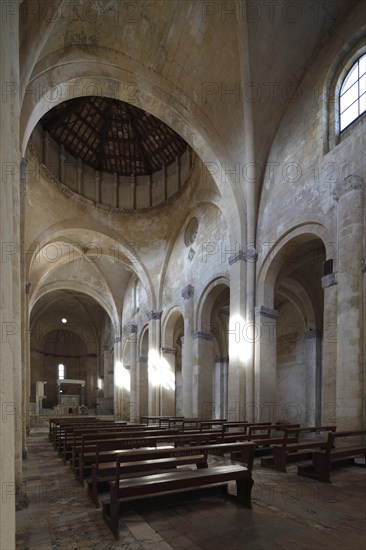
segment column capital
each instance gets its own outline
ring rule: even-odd
[[[350,191],[355,190],[360,190],[364,189],[365,185],[361,177],[357,175],[349,175],[341,181],[336,184],[333,194],[335,200],[339,201],[339,199]]]
[[[323,334],[322,335],[322,331],[319,329],[313,328],[315,329],[309,328],[304,334],[305,341],[306,340],[312,339],[316,338],[321,339]]]
[[[215,336],[211,333],[197,331],[193,333],[193,339],[196,339],[204,341],[213,341],[214,337]]]
[[[252,262],[252,263],[256,262],[258,258],[258,254],[257,249],[253,246],[248,246],[247,248],[239,250],[238,252],[230,256],[229,257],[228,261],[230,266],[238,262],[239,261]]]
[[[338,284],[338,273],[331,273],[331,274],[324,276],[321,279],[321,285],[323,289],[325,289]]]
[[[186,287],[181,290],[181,295],[184,300],[189,299],[194,296],[194,289],[193,285],[189,284]]]
[[[216,356],[215,359],[215,363],[225,364],[229,362],[229,358],[228,356],[224,356],[222,357]]]
[[[113,341],[115,342],[113,343],[117,343],[121,342],[121,337],[117,336],[119,337],[115,337]]]
[[[228,261],[230,266],[240,261],[245,261],[245,254],[243,250],[239,250],[238,252],[234,254],[229,256]]]
[[[165,347],[161,347],[161,353],[164,354],[176,355],[176,350],[175,348]]]
[[[256,306],[255,309],[255,316],[263,315],[263,316],[271,318],[277,318],[278,316],[278,310],[274,309],[262,305],[260,306]]]
[[[150,310],[152,311],[147,312],[147,316],[149,321],[154,320],[161,320],[162,315],[162,311],[156,311]]]
[[[127,323],[125,329],[126,327],[126,332],[128,336],[132,334],[137,334],[137,325],[138,324],[130,322],[132,323]]]

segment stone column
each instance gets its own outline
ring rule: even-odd
[[[246,316],[246,271],[245,254],[241,251],[236,254],[229,257],[230,273],[230,310],[229,333],[229,356],[228,379],[228,420],[241,420],[245,418],[251,419],[254,399],[250,397],[247,400],[246,387],[246,366],[252,352],[252,344],[247,341],[246,336],[246,329],[247,325]]]
[[[337,314],[337,293],[338,273],[334,273],[322,277],[321,282],[324,293],[324,310],[323,333],[322,358],[321,381],[321,400],[320,404],[321,410],[321,418],[319,422],[323,425],[336,425],[337,421],[337,392],[336,388],[337,370],[337,343],[338,337]]]
[[[320,421],[321,373],[321,345],[322,343],[321,334],[317,329],[305,331],[304,338],[304,352],[305,374],[305,425],[309,426],[320,425]]]
[[[126,354],[128,353],[129,358],[130,370],[130,421],[135,422],[139,421],[137,401],[138,391],[138,381],[136,361],[137,349],[137,325],[131,322],[128,326],[128,340],[126,343]]]
[[[175,399],[175,360],[176,352],[175,348],[161,347],[162,369],[162,374],[163,378],[161,388],[161,414],[168,416],[175,416],[176,412]]]
[[[17,214],[13,202],[14,198],[13,193],[19,193],[19,23],[18,2],[2,3],[4,8],[0,25],[0,57],[2,96],[0,104],[0,130],[1,136],[0,163],[1,169],[0,230],[2,246],[2,259],[0,266],[1,291],[0,296],[0,324],[2,331],[2,337],[0,349],[0,406],[2,413],[2,420],[0,424],[0,475],[2,491],[0,502],[0,549],[15,548],[15,415],[22,413],[15,408],[13,369],[19,369],[15,362],[19,360],[19,354],[14,355],[14,350],[21,350],[20,326],[21,322],[20,312],[12,305],[20,300],[19,282],[14,276],[19,271],[20,251],[19,235],[14,233],[13,217]]]
[[[23,243],[21,257],[20,288],[24,290],[21,294],[21,315],[22,319],[21,332],[22,343],[21,356],[21,408],[22,412],[21,417],[22,427],[21,425],[22,437],[22,458],[27,459],[27,427],[30,423],[29,407],[30,383],[30,336],[28,328],[29,322],[29,300],[30,284],[26,282],[26,257]],[[28,161],[23,157],[21,161],[20,180],[20,237],[21,243],[25,242],[24,230],[25,216],[25,200],[27,189],[27,171]]]
[[[161,365],[160,354],[161,332],[161,321],[162,311],[151,311],[147,314],[149,321],[149,329],[148,333],[149,339],[148,350],[149,348],[148,357],[149,396],[149,415],[157,416],[161,414],[160,409],[160,394],[161,380],[160,373]]]
[[[85,398],[85,382],[83,383],[81,383],[80,394],[80,406],[84,406]]]
[[[261,305],[255,308],[256,335],[255,340],[255,421],[275,421],[277,404],[275,399],[276,393],[277,344],[277,340],[276,335],[278,311]]]
[[[193,389],[194,387],[193,417],[207,419],[218,418],[219,407],[214,400],[214,375],[213,334],[198,331],[193,333],[194,364],[193,365]]]
[[[149,415],[149,408],[148,379],[148,358],[145,356],[138,356],[136,360],[136,376],[137,380],[136,387],[136,415],[138,420],[140,420],[142,416]]]
[[[193,334],[194,312],[194,287],[189,284],[180,292],[183,299],[184,335],[182,350],[182,376],[183,410],[183,416],[188,417],[193,417],[193,393],[194,389],[193,382]]]
[[[218,416],[221,418],[227,418],[228,410],[227,412],[228,406],[227,407],[228,389],[228,367],[229,357],[215,357],[215,398],[216,406],[218,406]]]
[[[29,297],[31,290],[31,283],[25,283],[25,293],[24,306],[22,310],[23,326],[24,328],[22,332],[23,339],[22,352],[22,384],[23,406],[23,412],[22,416],[23,422],[23,458],[27,459],[27,435],[30,430],[30,368],[31,360],[30,341],[29,312]],[[25,272],[25,261],[23,258],[24,268]]]
[[[116,420],[121,420],[123,416],[123,382],[124,378],[122,370],[123,368],[121,348],[121,340],[120,336],[114,337],[114,415]]]
[[[338,202],[338,333],[337,356],[337,409],[338,414],[337,428],[350,430],[361,429],[363,416],[363,359],[363,320],[364,310],[362,261],[365,256],[364,245],[364,183],[360,177],[351,175],[344,179],[338,186],[335,193],[335,197]]]
[[[103,393],[104,397],[110,397],[109,378],[109,373],[108,375],[109,367],[109,349],[107,344],[103,344],[101,347],[101,352],[102,350],[101,356],[103,367],[102,372],[100,373],[103,377],[104,383],[103,389]]]
[[[25,287],[23,272],[23,260],[24,225],[20,215],[24,213],[24,194],[26,186],[26,163],[25,159],[18,159],[19,165],[19,180],[17,185],[13,185],[13,233],[14,237],[13,246],[16,242],[18,253],[12,258],[14,295],[13,296],[13,315],[18,324],[17,331],[20,335],[20,340],[13,350],[14,403],[16,413],[15,416],[15,473],[16,495],[16,504],[18,509],[25,505],[22,477],[23,426],[22,416],[23,412],[22,377],[22,361],[23,357],[22,346],[24,339],[23,315]]]

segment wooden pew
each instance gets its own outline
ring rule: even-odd
[[[138,430],[128,427],[113,429],[111,428],[99,430],[75,430],[73,440],[71,447],[71,469],[75,470],[77,467],[79,453],[88,451],[88,446],[91,450],[95,449],[95,443],[100,440],[128,438],[132,439],[137,437],[141,437],[171,435],[178,435],[178,430],[160,429],[140,426]]]
[[[172,447],[168,456],[157,458],[147,452],[156,449],[149,449],[141,450],[140,457],[137,453],[135,457],[140,459],[132,460],[122,462],[118,462],[118,466],[120,469],[120,476],[125,474],[136,473],[139,475],[146,475],[146,473],[152,473],[153,470],[157,471],[168,468],[175,468],[188,465],[195,464],[197,468],[202,468],[207,467],[207,454],[195,454],[174,456],[175,448]],[[98,463],[92,467],[92,476],[86,480],[87,482],[88,494],[98,508],[100,505],[98,498],[100,487],[111,481],[115,478],[115,471],[117,467],[117,463],[114,463],[115,468],[98,468]],[[99,464],[104,465],[107,463],[100,463]]]
[[[287,471],[286,466],[289,459],[292,461],[308,457],[316,449],[324,449],[327,445],[327,439],[308,439],[299,441],[300,436],[307,433],[318,433],[327,432],[336,430],[336,426],[320,426],[318,427],[295,427],[285,428],[285,430],[282,445],[273,445],[272,456],[263,457],[260,464],[264,467],[268,467],[283,472]],[[290,443],[291,439],[295,438],[296,442]]]
[[[221,431],[222,424],[227,422],[227,419],[210,419],[212,420],[208,420],[200,421],[199,426],[201,431],[206,431],[206,430],[211,428],[211,429],[215,426],[217,426]]]
[[[365,440],[361,443],[346,447],[335,448],[335,440],[339,440],[343,438],[362,436],[366,436],[366,430],[359,430],[355,431],[329,432],[328,435],[327,447],[323,450],[313,452],[312,459],[312,464],[308,465],[298,466],[298,475],[309,477],[321,481],[331,483],[330,476],[333,465],[337,464],[340,465],[345,462],[348,464],[354,463],[354,459],[360,455],[364,455],[366,464],[366,445]]]
[[[220,456],[230,453],[232,458],[243,461],[248,469],[251,470],[253,466],[254,452],[254,444],[246,442],[237,442],[233,443],[222,443],[203,445],[196,445],[192,447],[173,447],[143,448],[131,450],[117,450],[107,462],[108,456],[105,454],[96,453],[95,462],[92,467],[92,473],[91,477],[86,479],[88,487],[88,492],[94,503],[98,506],[98,497],[99,487],[107,482],[111,481],[115,478],[118,459],[122,463],[151,460],[184,456],[184,457],[191,456],[199,468],[204,466],[197,464],[197,456],[204,455],[207,465],[208,454]]]
[[[62,456],[65,438],[67,433],[72,432],[76,429],[84,430],[90,429],[94,429],[96,430],[104,426],[107,427],[113,425],[113,422],[104,423],[95,421],[96,422],[90,422],[84,423],[80,422],[74,423],[63,423],[58,425],[55,432],[53,442],[53,446],[60,456]]]
[[[97,424],[99,421],[95,418],[87,417],[89,418],[80,418],[80,420],[72,419],[64,419],[66,418],[58,419],[51,419],[49,429],[49,437],[51,442],[55,449],[58,447],[58,441],[63,431],[66,426],[74,426],[78,425],[80,426]]]
[[[110,499],[102,499],[103,517],[116,539],[119,540],[119,522],[120,504],[129,501],[149,497],[160,494],[182,492],[206,487],[211,485],[226,484],[232,480],[236,480],[237,490],[237,501],[244,506],[251,508],[251,493],[253,482],[251,471],[240,465],[233,465],[229,466],[218,466],[194,470],[177,470],[169,472],[125,479],[116,478],[111,484]]]
[[[96,417],[92,417],[90,416],[86,418],[84,417],[80,417],[75,417],[69,418],[51,417],[49,420],[49,441],[52,442],[53,440],[53,435],[55,431],[57,426],[63,423],[67,423],[69,424],[73,423],[75,424],[78,422],[82,422],[84,423],[89,421],[90,422],[96,421]]]
[[[284,430],[291,425],[294,427],[299,427],[299,424],[266,424],[261,425],[257,424],[249,427],[247,440],[255,443],[255,454],[258,455],[267,454],[272,452],[274,444],[282,444],[284,436]],[[297,441],[295,435],[289,438],[289,443],[294,443]],[[277,433],[273,434],[273,432],[282,432],[281,434]]]
[[[87,425],[68,426],[66,427],[62,438],[59,443],[59,455],[62,457],[65,464],[72,456],[72,449],[78,441],[81,441],[82,435],[89,434],[117,433],[126,432],[124,433],[136,432],[136,426],[129,426],[115,422],[110,422],[106,424],[102,423]],[[141,429],[141,426],[138,426],[137,430]]]
[[[200,432],[192,434],[179,433],[175,435],[144,436],[126,437],[111,439],[107,439],[100,441],[85,449],[81,448],[74,465],[74,473],[81,484],[83,484],[87,469],[91,468],[92,464],[95,463],[96,457],[97,445],[99,450],[99,460],[111,461],[113,454],[116,450],[130,449],[142,447],[157,447],[162,444],[170,443],[176,446],[185,444],[190,445],[197,445],[207,443],[220,441],[220,433],[213,434],[209,433]]]
[[[222,431],[222,441],[228,441],[226,442],[234,441],[239,440],[237,439],[247,435],[247,431],[249,424],[247,421],[228,421],[224,423],[223,422],[221,427]]]
[[[159,415],[161,416],[142,415],[140,420],[142,425],[146,425],[149,426],[150,422],[159,426],[160,427],[167,426],[169,421],[169,419],[174,418],[170,416],[165,416]],[[182,419],[185,417],[173,417],[176,419]]]

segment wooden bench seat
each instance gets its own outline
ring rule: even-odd
[[[271,456],[261,458],[261,466],[272,468],[278,471],[287,472],[287,463],[289,460],[293,461],[302,459],[311,456],[315,449],[325,449],[328,440],[320,437],[321,433],[327,433],[330,431],[334,432],[337,426],[320,426],[318,427],[297,427],[286,428],[281,446],[276,444],[273,447]],[[319,439],[311,439],[299,441],[299,436],[312,433],[319,433]],[[291,442],[295,439],[297,441]]]
[[[185,466],[195,464],[197,468],[207,468],[207,454],[195,454],[197,455],[177,456],[169,456],[161,458],[153,458],[119,463],[120,472],[120,476],[132,473],[140,472],[140,475],[145,475],[153,470],[158,470],[170,468],[176,468],[180,466]],[[92,477],[86,480],[87,484],[88,494],[96,506],[100,506],[98,496],[101,486],[115,479],[116,471],[116,462],[103,463],[99,466],[108,466],[97,469],[93,466],[92,473]]]
[[[73,460],[73,448],[82,445],[83,440],[92,442],[98,439],[116,438],[125,436],[126,437],[133,437],[140,434],[147,435],[155,435],[164,433],[164,430],[157,431],[153,429],[145,430],[141,430],[142,427],[138,428],[132,427],[114,425],[112,426],[103,426],[90,429],[81,430],[77,428],[65,433],[65,437],[63,443],[63,449],[61,455],[65,464],[69,459]],[[170,431],[173,433],[178,433],[177,430],[173,431]]]
[[[109,431],[109,430],[92,434],[88,433],[79,435],[76,434],[73,442],[71,456],[71,468],[76,474],[79,466],[79,457],[88,451],[95,452],[97,441],[109,441],[120,440],[131,441],[131,445],[128,445],[128,449],[132,447],[132,440],[134,440],[148,437],[169,436],[177,435],[179,434],[178,430],[153,429],[144,427],[146,429],[135,431]],[[113,442],[109,447],[113,449]]]
[[[253,483],[251,471],[240,465],[222,466],[193,470],[175,470],[175,471],[125,479],[120,479],[116,482],[111,482],[110,498],[102,500],[103,517],[116,539],[119,540],[119,516],[121,503],[133,500],[165,494],[169,494],[225,484],[232,480],[236,480],[237,490],[236,500],[244,506],[251,508],[251,494]]]
[[[328,435],[328,440],[325,450],[314,451],[312,458],[312,463],[307,465],[298,466],[298,475],[299,475],[330,483],[330,475],[333,467],[336,463],[340,464],[347,460],[348,464],[353,463],[357,456],[364,455],[366,464],[366,446],[365,439],[362,443],[351,446],[335,448],[335,440],[349,437],[366,436],[366,430],[355,431],[331,432]]]
[[[232,443],[222,443],[203,445],[199,445],[191,447],[176,447],[144,448],[132,450],[122,450],[115,452],[107,462],[108,454],[97,454],[95,458],[95,464],[92,465],[91,478],[87,479],[89,490],[93,495],[93,502],[98,502],[98,488],[106,476],[111,476],[115,475],[117,466],[117,460],[126,463],[141,460],[159,459],[182,456],[186,457],[191,456],[198,467],[203,467],[198,465],[196,457],[203,454],[206,458],[207,464],[208,454],[212,454],[218,456],[222,456],[229,453],[233,459],[239,460],[245,463],[246,467],[251,470],[253,466],[254,454],[254,444],[246,442],[236,442]]]
[[[168,443],[176,445],[197,445],[207,443],[220,441],[221,437],[221,432],[209,433],[200,432],[192,434],[180,433],[173,435],[168,434],[164,435],[143,437],[143,435],[130,438],[122,438],[100,441],[87,447],[77,448],[73,448],[73,469],[76,476],[80,483],[83,484],[85,475],[87,475],[86,468],[91,468],[91,465],[96,462],[96,454],[98,449],[100,459],[104,455],[106,461],[111,460],[111,453],[120,450],[137,448],[142,447],[157,447],[162,444]]]

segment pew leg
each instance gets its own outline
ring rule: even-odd
[[[118,500],[113,494],[113,490],[111,490],[110,505],[110,512],[111,528],[112,532],[116,539],[117,540],[119,540],[119,520],[120,504]]]
[[[327,458],[325,454],[313,453],[313,459],[314,473],[319,480],[330,483],[330,473],[331,465]]]
[[[251,494],[252,488],[254,484],[254,481],[251,476],[250,478],[240,479],[236,480],[237,490],[237,498],[240,503],[244,506],[250,508],[252,507],[251,502]]]
[[[283,448],[278,448],[274,447],[273,451],[274,461],[274,469],[277,471],[286,472],[287,452],[282,449]]]

